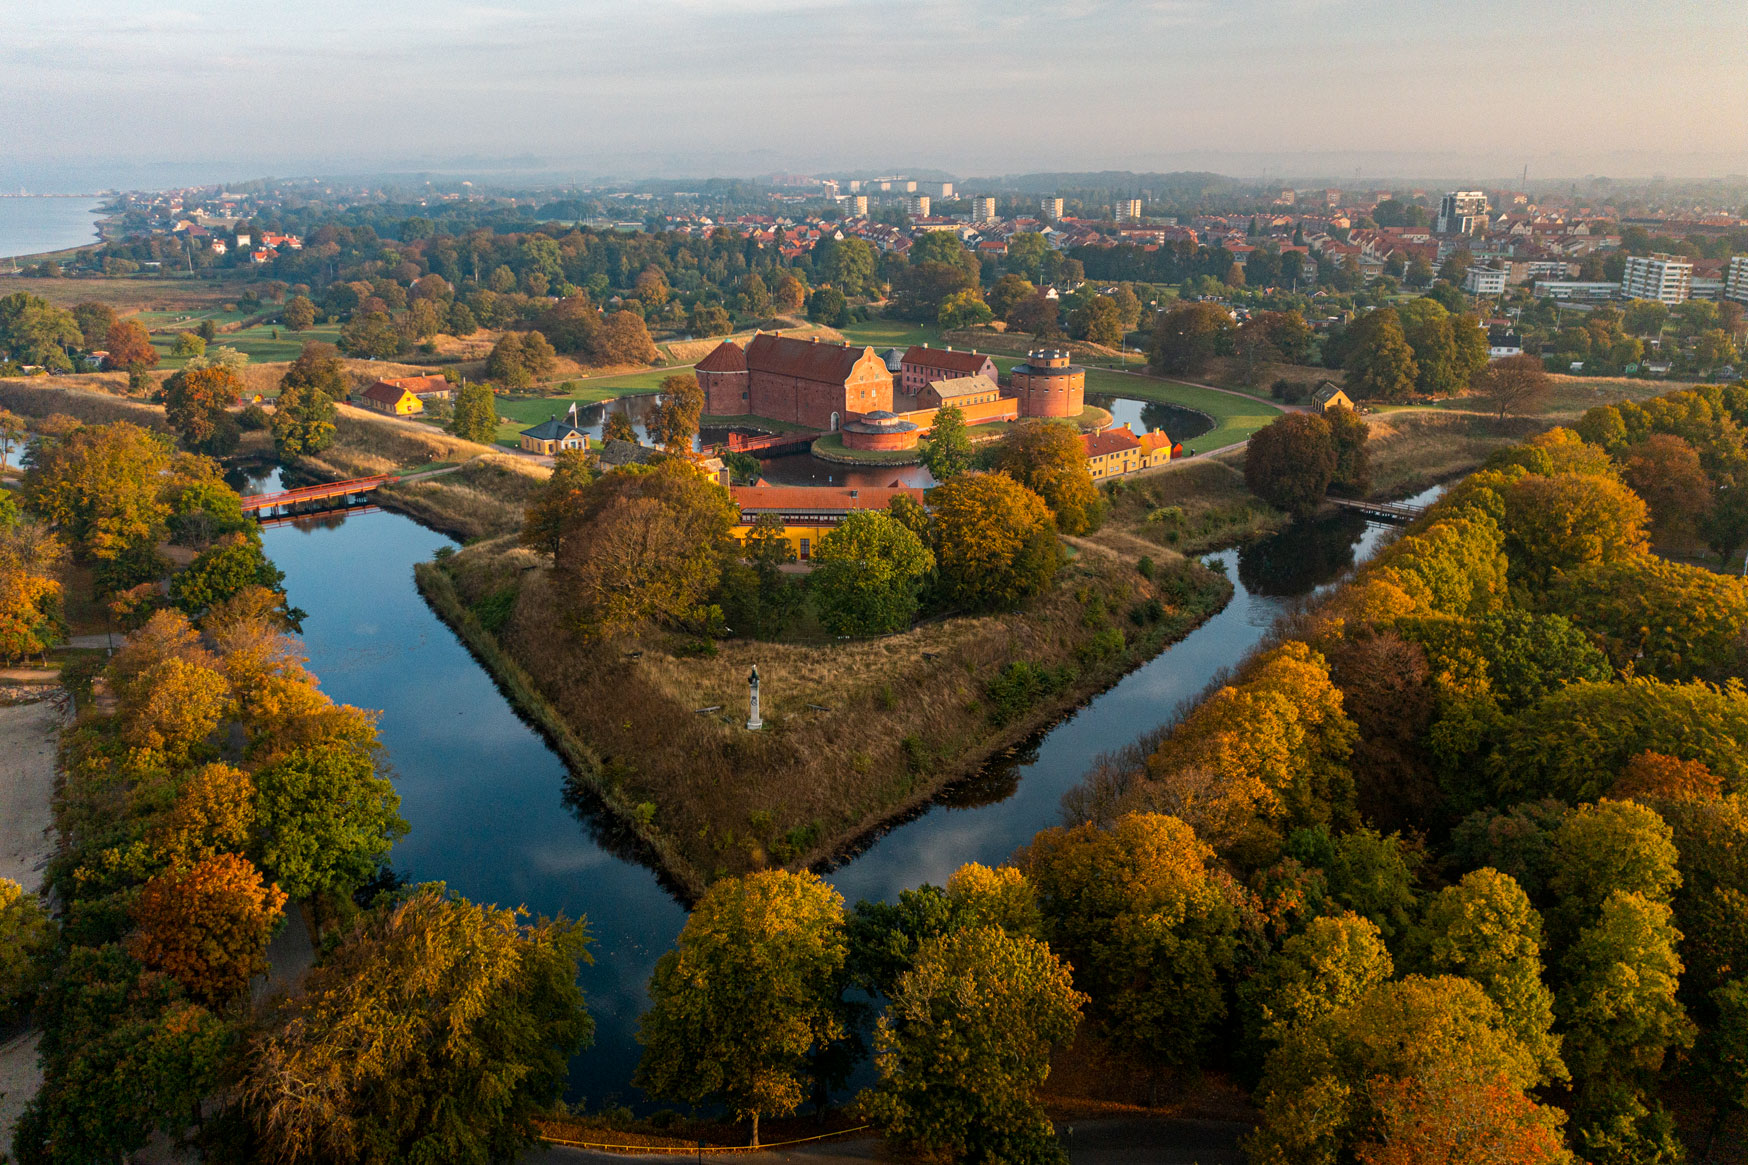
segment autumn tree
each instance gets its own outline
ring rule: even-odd
[[[1702,466],[1698,452],[1686,440],[1671,434],[1657,433],[1629,449],[1621,469],[1622,480],[1647,503],[1652,531],[1661,540],[1695,534],[1703,523],[1712,503],[1711,484]]]
[[[265,884],[255,866],[237,854],[218,854],[186,868],[173,868],[147,881],[131,911],[138,928],[128,941],[128,952],[149,967],[163,971],[206,1004],[220,1007],[242,995],[255,975],[267,971],[266,946],[282,915],[286,895],[276,887]]]
[[[105,340],[106,354],[104,364],[106,369],[119,370],[150,369],[158,364],[159,356],[144,325],[136,320],[121,320],[111,326]]]
[[[601,441],[620,440],[635,444],[640,442],[633,419],[628,413],[617,411],[608,411],[603,426]]]
[[[677,374],[663,378],[658,403],[647,419],[646,426],[653,442],[665,447],[671,453],[689,452],[698,433],[706,401],[696,377],[688,374]]]
[[[673,949],[660,959],[650,981],[651,1008],[643,1015],[637,1037],[645,1050],[633,1081],[650,1094],[696,1103],[715,1102],[751,1122],[751,1144],[757,1146],[760,1116],[792,1113],[803,1101],[809,1054],[841,1036],[842,1022],[836,1005],[846,953],[842,897],[811,873],[766,872],[715,882],[693,909]]]
[[[771,287],[771,302],[772,310],[781,315],[793,315],[802,310],[806,295],[806,287],[793,272],[783,271],[777,277]]]
[[[1073,966],[1076,986],[1087,993],[1108,1038],[1164,1067],[1185,1068],[1196,1065],[1226,1012],[1224,982],[1234,963],[1237,914],[1231,897],[1209,866],[1214,853],[1183,821],[1158,814],[1130,814],[1105,831],[1088,822],[1072,829],[1048,829],[1035,836],[1020,864],[1035,889],[1051,947]],[[1134,974],[1136,967],[1148,967],[1145,977]]]
[[[238,403],[244,388],[241,378],[231,369],[221,364],[202,368],[180,370],[165,381],[164,392],[166,418],[186,448],[219,456],[235,448],[239,435],[238,423],[229,411]]]
[[[1531,473],[1504,490],[1505,511],[1501,525],[1506,537],[1505,550],[1513,576],[1540,590],[1559,573],[1593,563],[1612,563],[1644,551],[1646,507],[1639,497],[1613,478],[1581,473],[1559,473],[1549,476]]]
[[[1329,488],[1348,497],[1365,497],[1371,490],[1371,468],[1368,444],[1370,426],[1353,410],[1340,405],[1322,413],[1329,430],[1335,462]]]
[[[1026,333],[1040,339],[1049,339],[1061,336],[1059,322],[1060,310],[1058,302],[1041,291],[1033,291],[1012,304],[1003,317],[1010,331]]]
[[[1536,411],[1544,407],[1552,395],[1554,383],[1539,358],[1527,353],[1499,359],[1488,364],[1475,380],[1476,393],[1501,422],[1509,414]]]
[[[1378,984],[1388,981],[1394,974],[1394,963],[1375,924],[1351,912],[1313,918],[1302,933],[1289,936],[1278,951],[1256,974],[1241,985],[1238,991],[1254,1038],[1265,1052],[1282,1044],[1294,1030],[1357,1002]]]
[[[630,466],[603,475],[582,488],[560,532],[557,567],[578,626],[588,635],[623,634],[649,623],[674,625],[699,618],[702,606],[716,585],[730,529],[738,515],[726,490],[682,460],[668,459],[651,466]]]
[[[582,491],[597,477],[587,452],[580,449],[562,449],[555,454],[553,472],[537,489],[526,507],[521,539],[523,544],[536,548],[556,557],[560,552],[572,512],[580,503]]]
[[[297,359],[288,366],[280,381],[281,393],[292,387],[314,389],[334,401],[344,400],[350,393],[344,364],[336,348],[327,344],[311,342],[305,344]]]
[[[0,352],[16,363],[43,366],[54,372],[72,372],[68,350],[80,346],[84,340],[80,324],[73,314],[25,291],[0,297]]]
[[[1004,473],[962,474],[932,491],[934,550],[944,595],[949,602],[971,609],[1013,609],[1050,587],[1063,558],[1052,517],[1043,499]]]
[[[12,660],[31,655],[40,655],[62,639],[66,631],[61,604],[63,585],[60,576],[67,550],[39,521],[27,520],[0,522],[0,658]]]
[[[894,632],[907,629],[918,607],[920,584],[934,567],[934,556],[918,536],[882,511],[857,511],[847,516],[840,524],[820,539],[812,554],[813,571],[807,580],[824,626],[835,635],[868,635]]]
[[[1596,922],[1600,909],[1616,892],[1638,895],[1653,903],[1667,903],[1681,880],[1671,827],[1656,811],[1641,804],[1603,800],[1581,806],[1567,815],[1553,835],[1552,868],[1549,887],[1555,906],[1550,915],[1557,937],[1564,942]]]
[[[591,353],[592,362],[601,365],[650,365],[660,357],[642,318],[632,312],[621,310],[606,315],[595,338],[595,346]]]
[[[87,352],[102,349],[105,345],[109,330],[119,319],[112,306],[99,302],[87,301],[73,305],[70,312],[81,334],[83,347]]]
[[[563,1094],[570,1057],[593,1039],[593,1027],[576,981],[578,962],[588,960],[586,928],[560,919],[528,925],[517,911],[480,907],[428,885],[395,897],[360,916],[294,995],[278,997],[255,1024],[239,1057],[238,1105],[269,1158],[289,1164],[428,1160],[479,1162],[507,1160],[538,1141],[534,1120]]]
[[[1743,673],[1748,647],[1742,631],[1748,624],[1748,583],[1741,578],[1642,554],[1586,565],[1562,574],[1548,596],[1548,607],[1592,634],[1616,668],[1671,681],[1694,679],[1720,680]]]
[[[1213,357],[1226,354],[1234,327],[1233,318],[1229,310],[1216,304],[1203,302],[1178,302],[1160,315],[1154,327],[1149,353],[1149,362],[1154,371],[1168,375],[1193,375],[1201,373]]]
[[[313,302],[306,295],[293,295],[285,304],[281,311],[281,323],[291,332],[303,332],[314,326],[316,315]]]
[[[1035,1093],[1048,1076],[1051,1050],[1071,1041],[1085,997],[1072,988],[1069,969],[1039,940],[991,925],[958,930],[926,941],[916,955],[914,967],[900,975],[875,1037],[881,1081],[869,1101],[869,1109],[893,1140],[922,1151],[967,1161],[1065,1161]]]
[[[1288,413],[1253,434],[1246,448],[1245,479],[1250,491],[1269,504],[1298,516],[1306,516],[1322,502],[1334,475],[1337,459],[1329,424],[1317,413]]]
[[[1059,422],[1033,418],[1014,423],[993,450],[991,465],[1042,498],[1054,516],[1058,530],[1071,536],[1088,533],[1101,526],[1106,506],[1091,477],[1083,443],[1073,427]]]
[[[1379,1081],[1372,1090],[1377,1116],[1374,1137],[1354,1149],[1357,1165],[1572,1165],[1576,1160],[1565,1147],[1562,1129],[1566,1116],[1559,1108],[1538,1104],[1501,1074],[1477,1077],[1434,1066],[1420,1076]]]
[[[406,346],[407,341],[386,311],[367,311],[354,314],[341,330],[338,342],[339,350],[349,356],[361,359],[386,360],[398,355]]]
[[[1347,372],[1346,387],[1353,398],[1361,400],[1398,401],[1406,399],[1415,389],[1418,371],[1413,352],[1404,334],[1400,319],[1396,312],[1385,309],[1376,309],[1361,316],[1349,325],[1346,336],[1347,354],[1344,366]]]
[[[974,456],[961,409],[951,404],[937,411],[929,429],[928,439],[922,453],[922,461],[937,482],[945,482],[970,468]]]
[[[448,427],[450,432],[461,439],[483,444],[491,444],[497,429],[498,419],[495,395],[490,383],[482,381],[464,381],[458,389],[452,414]]]

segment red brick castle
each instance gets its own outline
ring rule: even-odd
[[[706,412],[713,416],[752,415],[800,425],[819,431],[837,431],[846,422],[876,411],[890,411],[893,407],[893,375],[875,350],[760,333],[744,349],[726,340],[695,366],[696,379],[706,398]]]

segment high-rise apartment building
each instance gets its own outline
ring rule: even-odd
[[[1143,202],[1139,199],[1119,200],[1117,207],[1117,217],[1120,221],[1137,222],[1141,221]]]
[[[1626,258],[1621,288],[1623,298],[1655,300],[1670,305],[1680,304],[1691,298],[1692,262],[1685,257],[1659,253],[1647,256],[1630,256]]]
[[[1739,302],[1748,303],[1748,254],[1732,256],[1726,274],[1724,292],[1724,297]]]
[[[939,185],[939,197],[943,200],[953,199],[954,195],[954,184],[951,182],[941,182]]]
[[[867,195],[855,195],[850,200],[853,217],[864,219],[868,217],[869,200]]]
[[[993,222],[996,218],[996,199],[992,196],[979,196],[971,199],[971,217],[974,222]]]
[[[1476,191],[1448,192],[1443,196],[1435,223],[1435,232],[1443,234],[1475,234],[1486,225],[1490,205],[1484,192]]]
[[[1044,218],[1051,221],[1059,220],[1063,216],[1064,206],[1064,200],[1059,197],[1044,197],[1040,203],[1040,210]]]
[[[926,195],[912,195],[907,200],[907,213],[914,218],[926,218],[930,215],[931,199]]]

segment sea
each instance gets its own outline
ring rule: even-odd
[[[38,197],[34,196],[0,196],[0,259],[60,250],[97,242],[95,224],[102,215],[97,198]]]

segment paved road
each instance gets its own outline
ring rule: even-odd
[[[1236,1122],[1178,1119],[1102,1119],[1058,1123],[1058,1129],[1074,1165],[1240,1165],[1245,1160],[1237,1144],[1250,1127]],[[755,1153],[714,1155],[716,1160],[753,1165],[823,1165],[847,1161],[897,1161],[903,1158],[887,1153],[878,1139],[848,1139]],[[618,1154],[550,1146],[523,1156],[522,1165],[573,1165],[577,1163],[635,1160],[691,1161],[684,1155]]]

